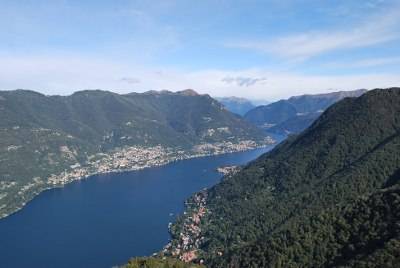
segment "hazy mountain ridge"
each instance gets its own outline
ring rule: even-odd
[[[226,109],[234,113],[242,116],[252,109],[256,107],[250,100],[244,98],[234,97],[220,97],[215,99],[217,100],[226,107]]]
[[[286,100],[281,100],[267,105],[259,106],[251,110],[244,115],[245,119],[263,128],[269,132],[280,134],[299,133],[311,124],[323,111],[336,102],[344,98],[351,97],[358,97],[367,91],[360,88],[360,90],[348,91],[342,91],[323,94],[294,96]]]
[[[33,91],[23,90],[0,91],[0,158],[0,216],[5,215],[16,208],[10,208],[10,204],[24,204],[34,195],[49,186],[48,177],[85,166],[90,162],[97,165],[105,165],[101,160],[104,156],[123,157],[134,154],[128,150],[122,155],[117,151],[127,147],[135,147],[134,151],[140,148],[152,148],[146,154],[153,157],[165,158],[174,151],[188,151],[194,148],[201,153],[212,150],[212,144],[218,143],[218,150],[222,150],[227,143],[235,144],[246,141],[262,142],[266,137],[264,133],[239,117],[229,112],[218,102],[207,95],[200,95],[191,89],[175,93],[167,91],[126,94],[122,95],[100,90],[90,90],[80,91],[68,96],[47,96]],[[109,158],[107,169],[115,166]],[[59,180],[54,179],[53,183]]]
[[[219,184],[207,191],[207,213],[200,224],[202,241],[199,247],[201,253],[199,258],[204,258],[209,267],[397,267],[400,263],[400,256],[396,250],[400,244],[399,214],[400,200],[399,184],[400,180],[400,88],[383,89],[373,90],[357,98],[347,98],[328,108],[310,127],[297,137],[291,137],[273,150],[251,163],[234,176],[225,179]],[[179,225],[174,228],[179,230]]]

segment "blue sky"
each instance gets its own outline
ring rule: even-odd
[[[92,0],[0,0],[0,89],[30,88],[48,94],[69,94],[77,90],[98,88],[123,93],[134,91],[158,90],[162,89],[177,90],[189,88],[216,96],[236,95],[249,98],[273,100],[306,93],[321,93],[336,90],[400,86],[400,1],[376,0],[350,1],[295,1],[210,0],[194,1],[157,0],[149,1],[117,0],[112,1]]]

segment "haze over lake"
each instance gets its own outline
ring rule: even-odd
[[[48,190],[41,194],[20,211],[0,221],[0,262],[3,267],[22,267],[26,266],[37,267],[109,267],[125,263],[130,257],[150,255],[161,249],[169,241],[168,223],[173,221],[178,213],[182,213],[185,199],[195,192],[219,182],[221,175],[214,170],[219,166],[246,163],[272,148],[270,147],[237,153],[179,161],[162,167],[149,168],[139,171],[94,176],[87,180],[78,181],[57,189]]]

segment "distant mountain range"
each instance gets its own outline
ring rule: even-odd
[[[266,105],[259,106],[247,112],[244,116],[246,120],[262,128],[271,133],[282,134],[299,133],[309,126],[310,126],[313,121],[320,116],[323,111],[333,104],[342,99],[348,97],[358,97],[367,91],[362,89],[361,90],[349,91],[343,91],[314,95],[305,95],[292,97],[286,100],[282,100]]]
[[[136,163],[128,163],[132,157],[137,158],[140,166],[146,166],[145,157],[152,158],[154,163],[164,163],[167,157],[177,159],[188,156],[183,154],[197,148],[196,154],[211,152],[223,152],[226,146],[232,146],[244,141],[261,142],[267,137],[261,130],[225,109],[219,102],[207,95],[200,95],[191,89],[174,93],[169,91],[151,91],[144,93],[134,93],[122,95],[105,91],[95,90],[80,91],[68,96],[47,96],[33,91],[23,90],[14,91],[0,91],[0,217],[8,214],[23,205],[39,192],[47,188],[67,182],[71,179],[96,172],[93,167],[106,171],[122,167],[136,167]],[[132,151],[126,160],[120,151],[131,147],[154,148],[142,158]],[[245,149],[246,145],[237,145],[233,150]],[[169,147],[173,151],[164,151]],[[218,147],[213,146],[218,143]]]
[[[234,97],[221,97],[219,98],[214,98],[217,100],[222,104],[224,105],[226,109],[234,113],[242,116],[252,109],[256,107],[250,100],[244,98]]]
[[[198,226],[200,241],[187,251],[196,253],[197,261],[204,260],[207,267],[399,267],[400,259],[400,88],[372,90],[357,98],[342,98],[361,94],[365,91],[349,93],[335,93],[333,100],[343,99],[328,108],[312,125],[299,135],[291,137],[271,151],[253,162],[234,175],[225,177],[222,182],[210,189],[201,193],[203,197],[202,218]],[[303,96],[280,102],[280,115],[267,117],[270,121],[276,123],[293,113],[291,108],[295,107],[295,112],[313,111],[324,108],[333,101],[332,98]],[[185,221],[184,217],[172,229],[178,232]],[[178,234],[171,243],[179,242]],[[193,215],[186,213],[186,217]]]

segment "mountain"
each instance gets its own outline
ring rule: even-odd
[[[95,90],[80,91],[68,96],[47,96],[33,91],[23,90],[15,91],[0,91],[0,217],[5,216],[21,207],[35,195],[44,189],[62,185],[72,180],[96,173],[127,169],[135,169],[152,165],[158,165],[173,160],[212,153],[241,150],[263,143],[266,137],[264,133],[238,116],[229,112],[218,102],[207,95],[200,95],[191,89],[178,92],[154,91],[121,95],[105,91]]]
[[[224,105],[225,108],[233,113],[243,116],[245,114],[250,110],[256,107],[255,106],[251,101],[250,101],[244,98],[232,97],[223,97],[221,98],[216,98],[220,103]]]
[[[204,259],[207,267],[400,267],[400,256],[398,251],[400,244],[400,88],[372,90],[357,98],[346,98],[331,106],[307,129],[298,136],[293,136],[242,169],[239,173],[226,177],[217,185],[202,193],[202,217],[195,228],[198,233],[188,250],[196,251],[199,260]],[[183,228],[182,223],[188,221],[184,218],[179,220],[171,229],[174,238],[171,252],[182,247],[179,233]],[[182,217],[194,217],[199,208],[193,208]]]
[[[341,99],[349,97],[357,97],[365,93],[367,90],[362,90],[332,92],[332,93],[313,95],[305,95],[292,97],[286,100],[281,100],[267,105],[259,106],[247,112],[244,116],[246,120],[259,126],[271,133],[284,134],[295,133],[299,133],[309,126],[315,119],[319,117],[324,110]]]

